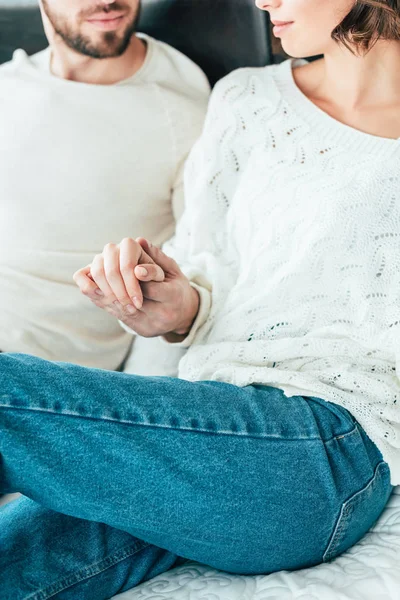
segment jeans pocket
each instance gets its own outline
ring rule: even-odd
[[[390,483],[390,471],[386,461],[382,461],[377,464],[373,476],[362,489],[355,493],[347,500],[343,503],[331,537],[329,541],[328,546],[323,556],[323,561],[327,562],[341,554],[357,543],[368,531],[375,523],[383,511],[393,488]]]

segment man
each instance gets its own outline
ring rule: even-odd
[[[72,275],[111,239],[119,240],[126,236],[145,235],[159,244],[171,237],[183,208],[182,172],[186,156],[201,130],[209,94],[209,85],[202,71],[181,53],[136,31],[141,0],[41,0],[40,5],[49,48],[30,58],[21,49],[15,53],[12,61],[0,68],[0,274],[2,285],[0,300],[0,350],[29,353],[40,357],[113,370],[119,368],[128,353],[132,339],[111,316],[86,303],[73,283]]]

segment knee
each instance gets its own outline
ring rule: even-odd
[[[45,532],[43,525],[44,521],[49,522],[49,515],[57,516],[57,514],[24,496],[20,496],[0,509],[0,542],[1,552],[0,563],[7,556],[11,559],[16,560],[20,557],[25,556],[34,539],[38,544],[38,538],[42,538]]]

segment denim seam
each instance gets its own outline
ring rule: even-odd
[[[137,540],[134,545],[130,545],[117,551],[111,555],[96,562],[89,566],[86,566],[75,573],[66,577],[47,587],[37,591],[30,595],[25,597],[24,600],[47,600],[57,594],[81,582],[97,575],[103,572],[151,545],[151,543],[143,542],[139,545]]]
[[[329,561],[334,554],[342,540],[342,534],[344,529],[347,525],[351,516],[352,512],[350,509],[360,500],[361,496],[377,479],[380,474],[382,466],[386,464],[385,461],[380,461],[375,468],[374,473],[369,482],[349,498],[343,503],[341,509],[336,526],[326,550],[323,556],[323,561],[325,562]]]
[[[15,410],[19,410],[35,412],[40,412],[60,416],[85,419],[103,422],[108,422],[131,426],[142,426],[172,430],[179,430],[218,435],[225,435],[246,437],[260,439],[267,439],[271,441],[312,441],[325,442],[320,436],[303,436],[290,438],[282,436],[267,434],[258,434],[246,432],[240,432],[221,430],[215,430],[199,428],[160,424],[147,422],[135,422],[131,420],[117,419],[109,417],[98,417],[85,415],[77,413],[55,411],[51,409],[36,407],[27,407],[15,406],[7,404],[0,404],[0,408]]]
[[[358,432],[358,428],[356,424],[355,427],[351,430],[343,434],[340,434],[329,439],[324,441],[325,444],[342,439],[353,435]]]

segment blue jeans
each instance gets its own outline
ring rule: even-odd
[[[295,570],[331,560],[361,539],[383,511],[391,492],[389,469],[380,452],[346,409],[320,399],[301,396],[286,398],[281,390],[264,386],[238,387],[220,382],[191,382],[169,378],[137,376],[45,361],[25,355],[1,354],[0,359],[0,493],[21,492],[24,496],[0,509],[0,600],[98,600],[107,599],[190,559],[233,573],[264,574],[283,569]]]

